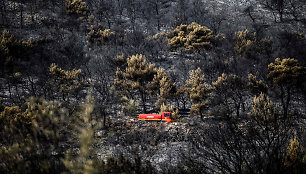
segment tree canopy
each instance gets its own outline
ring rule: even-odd
[[[223,36],[219,35],[215,35],[208,27],[202,26],[194,22],[192,24],[188,25],[181,25],[176,28],[168,33],[168,43],[173,49],[182,48],[188,51],[195,51],[201,49],[208,49],[212,48],[215,42]]]

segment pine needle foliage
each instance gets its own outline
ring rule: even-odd
[[[222,116],[233,117],[235,112],[236,116],[236,117],[240,117],[241,111],[241,107],[243,111],[244,110],[243,106],[245,97],[245,83],[242,78],[234,74],[224,74],[224,73],[214,82],[212,82],[212,100],[211,105],[217,110],[216,114]]]
[[[236,37],[236,42],[235,49],[241,57],[242,56],[243,56],[246,51],[250,46],[256,42],[256,33],[250,34],[248,30],[246,29],[247,30],[237,32],[235,33]]]
[[[278,94],[280,98],[283,109],[283,112],[284,118],[287,118],[289,112],[291,100],[294,90],[295,89],[300,89],[304,91],[306,84],[306,67],[300,66],[297,60],[293,58],[286,58],[281,60],[280,58],[276,58],[274,62],[270,63],[268,66],[268,71],[267,78],[273,83],[274,87],[279,90]]]
[[[122,53],[121,55],[117,55],[114,59],[114,61],[117,66],[118,67],[122,69],[126,68],[127,64],[127,59]]]
[[[27,51],[25,50],[31,48],[35,45],[32,44],[34,44],[32,40],[26,41],[21,41],[16,39],[14,35],[9,32],[9,31],[5,29],[1,34],[0,43],[0,48],[1,54],[3,54],[17,58],[18,57],[22,54],[23,56],[22,51]],[[22,49],[20,50],[17,49]]]
[[[55,64],[54,63],[50,65],[49,69],[50,79],[47,85],[49,85],[54,92],[57,93],[58,96],[62,96],[62,97],[64,101],[67,100],[71,93],[72,92],[77,89],[81,86],[83,82],[80,80],[79,76],[81,72],[81,69],[75,70],[64,70],[59,67]]]
[[[252,33],[250,33],[247,29],[243,31],[239,31],[235,33],[235,39],[236,41],[234,49],[241,58],[249,58],[253,59],[257,57],[255,56],[258,54],[263,54],[270,55],[270,54],[272,47],[272,43],[271,39],[267,38],[263,38],[259,40],[256,35],[256,32]]]
[[[249,74],[248,77],[249,82],[247,83],[247,87],[250,88],[250,89],[253,94],[258,95],[261,93],[266,93],[268,89],[268,85],[262,80],[257,80],[257,77],[255,75],[251,74]]]
[[[4,72],[4,70],[11,71],[15,69],[16,65],[20,64],[20,61],[27,61],[29,58],[29,56],[32,52],[35,45],[33,41],[34,40],[23,41],[17,40],[14,35],[9,32],[7,29],[3,30],[0,36],[0,59],[1,63],[0,67]]]
[[[171,114],[172,119],[175,120],[178,118],[179,114],[179,110],[172,105],[168,106],[163,103],[160,107],[160,114],[162,114],[164,112],[170,112]]]
[[[303,147],[298,140],[296,136],[290,140],[290,143],[287,149],[284,162],[284,166],[288,168],[295,169],[296,171],[297,167],[302,167],[297,165],[304,165],[305,168],[306,166],[306,156],[305,151]]]
[[[66,0],[65,4],[66,6],[67,13],[71,15],[76,15],[85,16],[89,11],[88,12],[88,7],[86,3],[81,0]]]
[[[215,42],[223,37],[224,36],[218,35],[214,35],[212,31],[208,28],[204,26],[202,26],[194,22],[192,24],[188,25],[181,25],[176,28],[168,33],[168,43],[172,48],[173,49],[182,48],[187,51],[195,51],[204,48],[204,49],[208,49],[212,48]]]
[[[120,101],[122,104],[122,110],[125,114],[126,115],[132,115],[136,114],[137,109],[139,105],[138,101],[136,101],[132,99],[130,99],[125,96],[121,97]]]
[[[173,82],[172,84],[169,76],[162,67],[157,70],[157,74],[155,75],[154,76],[152,83],[153,87],[157,89],[158,91],[158,99],[156,103],[155,104],[156,109],[159,109],[160,107],[163,103],[167,103],[168,100],[171,95],[171,93],[175,87],[175,82],[173,85]]]
[[[200,68],[193,70],[189,73],[189,80],[186,81],[186,86],[190,99],[193,104],[190,111],[192,115],[196,115],[199,114],[203,120],[205,109],[206,111],[208,103],[207,99],[210,91],[209,90],[206,83],[204,74]]]
[[[257,122],[262,122],[260,123],[267,122],[271,122],[276,120],[277,114],[276,108],[274,107],[272,102],[269,97],[262,93],[257,97],[256,95],[253,100],[253,104],[250,114]]]
[[[66,167],[69,171],[69,173],[76,174],[80,173],[81,174],[87,174],[96,173],[97,169],[94,166],[94,160],[96,159],[94,149],[93,147],[94,143],[94,132],[95,130],[94,125],[96,121],[92,116],[92,114],[94,107],[94,99],[90,95],[87,96],[85,104],[82,105],[81,110],[79,114],[74,123],[74,128],[76,132],[75,137],[76,135],[76,142],[79,146],[79,149],[77,151],[73,151],[73,149],[70,149],[67,151],[65,159],[63,161]]]
[[[269,71],[267,77],[270,80],[272,80],[274,85],[282,85],[287,87],[288,88],[295,86],[304,82],[306,75],[306,67],[300,66],[297,60],[293,58],[285,58],[281,60],[280,58],[276,58],[274,63],[273,62],[268,65],[268,69]]]
[[[86,37],[88,41],[92,44],[97,43],[98,45],[102,45],[107,43],[111,41],[114,37],[115,36],[115,32],[110,30],[111,29],[102,29],[96,28],[92,26],[90,31],[87,35]]]
[[[0,173],[48,173],[52,167],[53,170],[56,166],[53,160],[56,160],[52,154],[55,153],[59,153],[58,143],[59,137],[60,127],[62,120],[62,116],[66,115],[66,111],[62,109],[60,104],[56,102],[52,102],[36,98],[30,98],[21,109],[19,106],[5,107],[4,111],[0,115],[0,139],[1,143],[0,152]]]
[[[146,102],[148,97],[152,92],[152,84],[151,84],[154,78],[154,77],[157,73],[157,71],[154,64],[148,63],[147,64],[146,57],[143,55],[134,55],[127,58],[127,66],[123,72],[120,68],[117,68],[116,74],[116,78],[114,79],[114,83],[116,87],[119,91],[121,91],[123,96],[130,96],[136,94],[137,96],[138,94],[141,99],[141,105],[143,108],[143,110],[146,114]]]
[[[152,79],[156,73],[156,69],[154,64],[148,63],[147,64],[146,58],[145,56],[140,54],[141,55],[134,55],[128,58],[127,61],[127,67],[125,70],[124,76],[128,79],[132,79],[131,80],[135,79],[137,80],[136,83],[133,84],[133,86],[137,87],[140,85],[141,81]]]
[[[75,142],[78,146],[77,150],[72,148],[67,151],[65,159],[62,160],[68,170],[67,173],[78,174],[100,174],[108,173],[112,174],[123,173],[131,174],[140,173],[154,173],[154,169],[149,163],[145,164],[141,163],[141,159],[136,156],[134,162],[120,154],[118,158],[112,157],[108,157],[106,160],[97,158],[96,140],[94,135],[97,128],[97,121],[94,115],[94,99],[89,95],[86,99],[85,103],[81,106],[81,110],[77,118],[73,123],[75,132]]]

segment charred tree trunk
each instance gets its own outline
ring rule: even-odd
[[[21,3],[19,7],[20,9],[20,28],[23,28],[23,22],[24,24],[23,17],[23,6]]]

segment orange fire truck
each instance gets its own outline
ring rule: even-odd
[[[171,113],[169,112],[164,112],[161,114],[139,114],[139,120],[155,121],[165,121],[169,123],[170,122],[172,122]]]

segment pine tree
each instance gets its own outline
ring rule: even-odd
[[[208,50],[208,49],[212,48],[215,43],[224,36],[218,35],[214,35],[212,31],[208,28],[204,26],[202,26],[194,22],[192,24],[188,25],[181,25],[176,28],[168,33],[168,43],[172,48],[173,49],[182,48],[187,51],[195,51],[199,50],[203,48]]]
[[[306,154],[304,148],[298,140],[296,136],[294,138],[290,140],[290,143],[285,154],[284,159],[284,167],[286,172],[292,174],[296,174],[301,173],[306,170]]]
[[[229,117],[233,116],[233,113],[236,113],[236,116],[239,117],[241,108],[244,110],[245,85],[245,82],[238,76],[233,74],[225,75],[227,74],[222,74],[216,81],[212,83],[212,95],[211,104],[213,108],[215,108],[216,111],[219,116],[225,116]]]
[[[114,32],[109,29],[102,30],[102,29],[95,27],[91,26],[91,30],[90,31],[87,35],[86,37],[88,41],[92,44],[97,43],[98,45],[102,45],[111,41],[115,36],[115,32]]]
[[[208,103],[207,99],[209,94],[209,90],[206,83],[204,75],[202,72],[203,71],[199,68],[195,70],[192,70],[189,74],[189,80],[186,81],[186,86],[190,99],[193,104],[190,111],[192,115],[196,115],[198,114],[200,115],[202,120],[204,119],[204,113],[207,109]]]
[[[266,173],[285,173],[283,168],[282,170],[284,155],[284,148],[287,144],[289,140],[290,136],[294,130],[294,125],[291,120],[284,120],[280,115],[277,105],[273,104],[269,96],[262,93],[258,96],[254,96],[252,107],[249,113],[249,117],[250,119],[247,126],[247,130],[248,134],[246,136],[247,141],[251,142],[251,146],[257,147],[260,143],[260,152],[264,153],[258,153],[255,149],[250,157],[254,155],[255,159],[260,159],[254,162],[257,170]],[[252,138],[248,137],[252,135]]]
[[[276,120],[277,114],[276,108],[274,107],[272,102],[270,98],[262,93],[257,97],[256,95],[253,100],[253,104],[250,114],[254,120],[258,121],[256,122],[261,122],[262,125],[265,122],[270,122]]]
[[[250,33],[247,29],[243,31],[239,31],[235,33],[235,39],[236,41],[234,49],[241,58],[256,59],[257,59],[259,53],[261,55],[265,55],[269,56],[271,52],[272,47],[272,43],[271,39],[267,38],[258,39],[255,32],[254,33]]]
[[[268,89],[268,85],[262,80],[257,80],[257,77],[255,75],[251,74],[249,74],[248,77],[249,82],[247,83],[247,87],[250,88],[250,89],[253,94],[258,95],[261,93],[266,93]]]
[[[62,129],[62,118],[66,116],[67,114],[64,108],[62,108],[60,104],[56,102],[46,101],[43,99],[31,98],[21,107],[15,106],[9,107],[5,107],[4,111],[0,113],[0,139],[1,143],[0,152],[0,173],[46,173],[51,171],[58,172],[55,165],[52,160],[55,158],[54,153],[55,152],[61,153],[58,145],[59,133]]]
[[[81,69],[68,71],[60,68],[55,64],[51,64],[49,70],[50,78],[47,84],[48,87],[51,88],[52,91],[48,91],[56,93],[57,96],[62,97],[63,100],[65,101],[69,100],[71,93],[80,88],[83,83],[79,78],[80,72],[81,74]],[[54,94],[50,94],[51,96]]]
[[[243,57],[244,57],[246,53],[245,53],[248,48],[256,42],[256,33],[250,34],[248,30],[246,29],[247,30],[237,32],[235,33],[236,37],[236,40],[235,49],[240,56]]]
[[[267,76],[268,80],[272,81],[272,82],[274,86],[279,88],[280,92],[279,96],[280,96],[281,103],[283,108],[283,112],[284,118],[287,118],[290,104],[294,89],[298,87],[302,87],[305,86],[306,76],[306,67],[300,66],[297,60],[296,60],[292,58],[286,58],[281,60],[280,58],[276,58],[274,63],[270,63],[268,66],[268,72]]]
[[[124,71],[124,72],[119,69],[121,68],[117,68],[116,75],[114,82],[115,85],[118,90],[121,91],[123,96],[131,96],[127,98],[133,98],[133,95],[136,94],[140,97],[141,101],[141,105],[143,109],[143,112],[146,113],[147,112],[147,108],[146,103],[149,96],[152,92],[152,88],[151,81],[152,83],[154,77],[157,73],[157,71],[154,64],[148,63],[146,61],[146,57],[142,55],[132,55],[134,56],[130,56],[127,60],[127,66]]]
[[[190,100],[186,90],[186,86],[184,85],[175,90],[175,94],[174,96],[177,103],[177,108],[181,108],[180,105],[181,102],[183,104],[183,108],[184,112],[186,109],[186,105],[189,100]]]
[[[172,84],[169,76],[162,67],[157,70],[157,74],[155,75],[154,76],[152,83],[153,88],[156,88],[158,91],[158,99],[155,105],[155,106],[158,110],[160,108],[162,104],[167,103],[168,100],[169,102],[169,97],[171,96],[171,92],[172,92],[175,86],[175,82],[174,84]]]
[[[95,132],[94,124],[96,120],[94,120],[92,114],[94,107],[94,100],[91,96],[87,96],[86,101],[84,105],[82,105],[82,110],[79,114],[74,127],[77,134],[75,135],[77,140],[77,144],[79,145],[79,153],[74,153],[71,148],[67,151],[65,159],[63,159],[63,161],[66,167],[70,172],[71,173],[76,174],[80,173],[81,174],[85,173],[88,174],[97,173],[98,169],[94,167],[94,162],[96,159],[94,149],[93,147],[94,143],[94,130]]]

